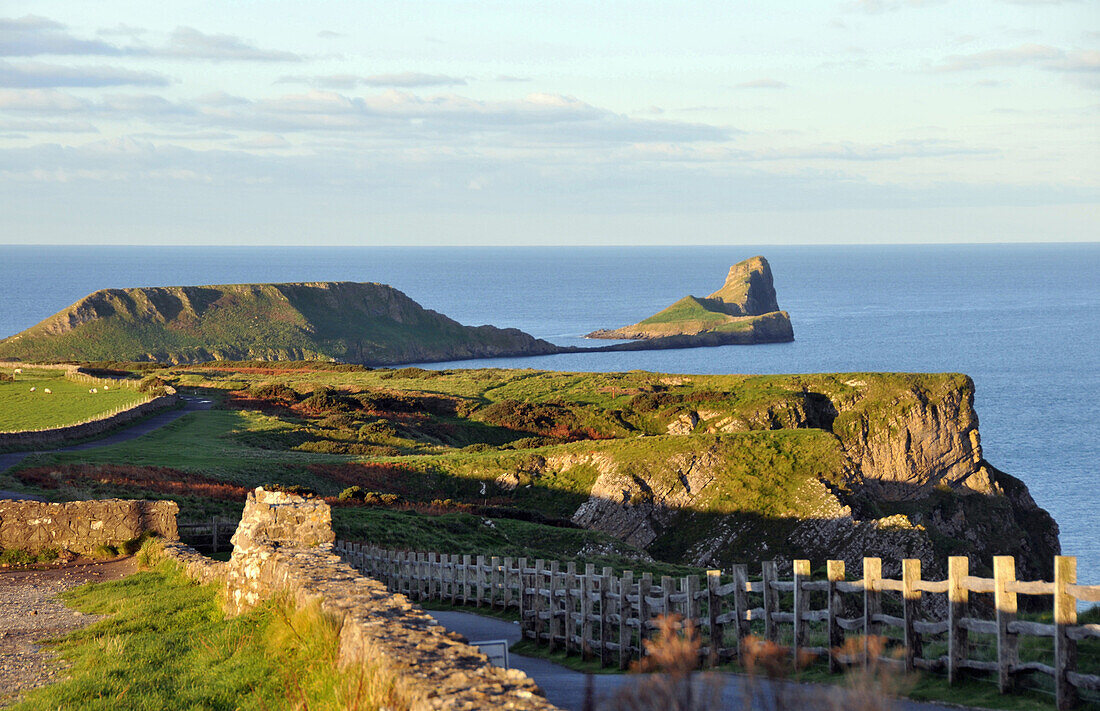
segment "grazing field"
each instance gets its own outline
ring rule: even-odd
[[[15,375],[13,381],[0,381],[0,431],[38,430],[76,424],[144,401],[148,396],[128,387],[93,385],[67,379],[61,370],[24,368],[22,373]],[[11,370],[5,369],[4,373],[11,374]],[[99,392],[90,393],[93,388]]]

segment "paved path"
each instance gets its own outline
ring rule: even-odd
[[[510,657],[511,666],[524,671],[539,685],[552,703],[570,711],[581,711],[584,707],[587,680],[584,674],[543,659],[513,654]],[[464,612],[442,611],[428,611],[446,629],[460,633],[471,641],[508,640],[510,645],[520,640],[520,629],[518,623]],[[839,691],[836,687],[817,685],[777,684],[769,695],[787,697],[792,692],[797,696],[801,708],[812,709],[849,708],[850,704],[831,706],[826,698]],[[722,708],[742,710],[747,708],[743,698],[746,688],[745,676],[728,673],[722,673]],[[596,702],[608,699],[626,684],[634,682],[638,677],[624,674],[592,674]],[[899,700],[892,708],[902,711],[945,711],[948,707],[928,703]],[[771,698],[763,703],[755,702],[751,708],[773,708],[775,699]],[[874,708],[863,702],[859,707],[865,709]],[[630,708],[628,703],[617,708]]]
[[[183,407],[160,412],[137,423],[112,432],[100,438],[58,449],[0,453],[0,473],[14,466],[30,455],[44,453],[80,451],[112,445],[132,440],[154,431],[170,423],[191,412],[210,409],[212,402],[208,399],[191,396],[181,396]],[[38,499],[36,497],[0,489],[0,498],[21,499]]]

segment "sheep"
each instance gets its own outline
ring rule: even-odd
[[[104,385],[104,390],[109,390],[109,385]]]
[[[44,391],[42,391],[46,394],[52,394],[52,390],[49,388],[44,388]]]
[[[98,389],[96,388],[92,388],[88,390],[90,394],[94,394],[98,393]]]
[[[30,392],[34,392],[36,391],[36,387],[31,387],[30,390]]]
[[[13,374],[22,374],[22,368],[15,368],[13,372]]]

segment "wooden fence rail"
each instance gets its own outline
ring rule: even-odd
[[[209,545],[212,553],[218,553],[219,547],[224,548],[229,547],[229,539],[237,528],[239,521],[214,516],[207,521],[183,522],[177,524],[179,535],[200,546],[206,545],[196,542],[201,538],[209,540]]]
[[[1071,709],[1079,704],[1079,690],[1100,691],[1100,675],[1078,672],[1076,649],[1081,640],[1100,640],[1100,624],[1077,624],[1077,602],[1100,602],[1100,585],[1077,585],[1075,557],[1057,556],[1053,582],[1016,580],[1013,557],[994,557],[994,578],[970,576],[967,557],[950,557],[947,580],[923,580],[920,559],[902,560],[901,579],[884,578],[879,558],[863,558],[863,578],[846,580],[844,561],[828,561],[825,580],[812,580],[809,560],[791,561],[792,579],[779,579],[777,561],[762,562],[760,581],[750,581],[747,564],[678,579],[626,572],[614,576],[612,569],[552,561],[389,550],[360,543],[337,541],[336,549],[350,565],[412,599],[518,611],[523,636],[554,651],[562,650],[624,669],[644,652],[658,615],[676,614],[694,623],[704,641],[700,654],[711,666],[740,658],[753,622],[762,620],[763,638],[772,642],[789,641],[792,653],[828,656],[830,671],[839,671],[847,664],[868,663],[868,636],[886,636],[899,656],[883,656],[884,661],[902,664],[906,670],[945,671],[952,684],[970,672],[995,674],[1001,693],[1013,692],[1021,675],[1040,673],[1053,678],[1058,709]],[[1017,595],[1053,596],[1054,623],[1047,624],[1017,619]],[[1020,662],[1020,637],[1053,637],[1052,663]],[[995,660],[974,659],[971,633],[996,636]],[[970,594],[993,594],[994,620],[971,615]],[[930,620],[922,595],[945,595],[946,617]],[[864,640],[862,655],[836,655],[849,632]],[[927,656],[928,647],[945,647],[943,654]]]

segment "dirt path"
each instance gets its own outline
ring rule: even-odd
[[[64,671],[53,659],[53,654],[40,646],[39,642],[57,637],[96,621],[98,616],[86,615],[66,607],[56,598],[59,593],[88,582],[99,582],[122,578],[136,570],[136,560],[132,557],[108,562],[86,561],[40,570],[17,570],[0,572],[0,707],[13,703],[23,692],[54,681]]]

